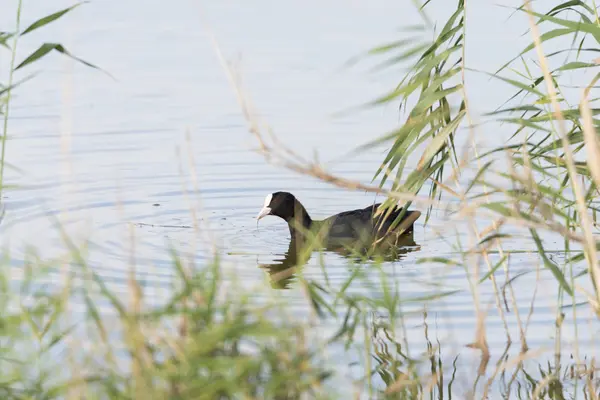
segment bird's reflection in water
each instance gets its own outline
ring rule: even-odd
[[[405,257],[408,253],[420,250],[420,246],[414,241],[414,234],[411,232],[393,239],[374,244],[366,245],[349,242],[345,243],[330,244],[320,249],[329,252],[333,252],[358,263],[368,260],[390,262],[400,260]],[[314,245],[312,250],[301,241],[297,240],[290,240],[288,250],[282,255],[269,264],[259,264],[258,266],[266,270],[270,276],[271,284],[274,289],[287,289],[294,282],[298,269],[304,266],[310,259],[313,252],[318,252],[319,248]]]

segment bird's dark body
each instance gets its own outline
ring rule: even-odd
[[[390,232],[392,225],[403,210],[401,207],[395,207],[393,211],[387,216],[388,210],[385,210],[375,217],[375,215],[381,203],[380,203],[363,208],[343,212],[330,217],[320,222],[328,225],[329,237],[337,239],[344,239],[359,238],[365,236],[379,238]],[[415,213],[414,211],[406,211],[403,221],[405,221]],[[412,231],[413,227],[413,222],[402,231],[405,232]]]
[[[322,220],[312,220],[305,208],[292,194],[285,192],[277,192],[272,194],[269,202],[265,205],[269,210],[267,215],[275,215],[283,219],[288,223],[292,239],[300,239],[310,232],[318,234],[325,243],[362,240],[372,240],[381,238],[390,234],[404,234],[412,231],[414,222],[422,214],[418,211],[407,211],[400,222],[391,231],[390,229],[403,210],[401,207],[395,206],[391,212],[384,210],[376,215],[381,203],[368,206],[364,208],[342,212]]]

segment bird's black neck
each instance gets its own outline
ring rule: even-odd
[[[290,232],[291,238],[294,239],[300,238],[305,236],[306,231],[310,229],[313,224],[313,221],[309,215],[304,207],[298,202],[296,202],[294,216],[292,217],[286,218]]]

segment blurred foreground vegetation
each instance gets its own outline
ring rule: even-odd
[[[210,265],[196,265],[172,252],[173,277],[169,300],[150,306],[146,288],[135,279],[136,266],[132,264],[127,299],[113,292],[88,264],[85,250],[62,234],[70,260],[42,260],[31,251],[16,281],[6,253],[1,283],[0,309],[1,351],[0,397],[10,399],[79,398],[156,398],[191,399],[266,398],[281,399],[312,398],[574,398],[597,399],[600,395],[597,347],[575,346],[576,352],[563,352],[562,325],[566,317],[578,328],[577,310],[586,309],[600,317],[600,281],[596,217],[600,169],[596,95],[600,26],[595,1],[569,1],[534,11],[528,2],[514,12],[528,15],[531,44],[490,76],[514,88],[515,95],[487,116],[515,128],[508,145],[481,153],[476,140],[487,128],[472,123],[465,80],[465,40],[468,33],[464,0],[456,2],[456,11],[434,28],[427,23],[426,10],[437,3],[429,0],[423,8],[424,27],[368,52],[369,59],[384,57],[380,67],[403,65],[408,71],[396,87],[369,105],[395,102],[406,121],[397,129],[364,146],[386,146],[389,150],[371,186],[331,175],[315,162],[303,164],[254,130],[268,159],[283,158],[285,166],[339,186],[382,193],[392,202],[447,208],[456,229],[468,229],[474,243],[457,243],[457,258],[420,258],[421,268],[438,263],[465,270],[479,323],[473,338],[461,338],[477,357],[477,373],[468,381],[457,378],[460,355],[447,359],[442,349],[450,345],[430,336],[431,317],[424,310],[421,327],[426,347],[411,344],[403,326],[403,297],[377,257],[359,255],[347,265],[355,273],[339,287],[308,280],[297,270],[295,283],[305,291],[305,306],[312,314],[304,320],[289,313],[285,300],[274,295],[271,302],[259,302],[222,272],[218,252]],[[511,252],[502,244],[516,233],[527,235],[528,250],[537,252],[542,270],[549,271],[557,285],[555,348],[545,352],[529,348],[526,336],[528,315],[519,315],[518,299],[510,284],[518,278],[509,267]],[[18,39],[74,11],[79,5],[45,16],[22,30],[19,1],[15,31],[0,32],[0,49],[11,56],[8,80],[0,88],[3,129],[0,176],[2,182],[8,145],[11,94],[30,77],[20,77],[27,66],[55,51],[95,68],[57,43],[42,43],[34,53],[18,59]],[[506,353],[490,354],[480,293],[481,285],[492,285],[498,315],[506,328]],[[545,235],[559,235],[566,255],[560,264],[544,250]],[[437,295],[411,300],[424,304],[455,294],[441,289]],[[369,288],[371,295],[357,294],[348,289],[356,283]],[[580,322],[583,330],[597,327],[598,320]],[[378,272],[378,281],[364,275],[364,267]],[[561,82],[580,82],[575,94]],[[570,45],[565,49],[552,45],[557,38]],[[419,160],[415,168],[406,162],[415,153]],[[511,324],[517,324],[518,338],[509,334]],[[294,265],[306,261],[306,254],[294,257]],[[420,33],[434,31],[432,41]],[[484,230],[475,221],[490,221]],[[350,365],[340,365],[340,359],[353,360]],[[428,212],[427,222],[436,216]]]

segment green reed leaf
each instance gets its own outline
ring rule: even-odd
[[[39,19],[33,23],[28,27],[20,34],[21,36],[25,35],[50,23],[57,20],[69,12],[87,2],[81,2],[62,10]]]
[[[494,265],[491,270],[487,272],[479,281],[480,285],[482,283],[486,280],[498,270],[501,265],[505,262],[508,257],[509,256],[505,254],[499,261],[499,262]]]
[[[536,230],[530,228],[530,232],[535,243],[539,253],[542,258],[545,267],[547,267],[552,273],[560,286],[571,296],[573,296],[573,291],[567,282],[562,272],[558,266],[548,258],[542,244],[541,240],[538,235]]]
[[[576,62],[570,62],[556,69],[555,71],[565,71],[579,69],[585,68],[598,67],[598,64],[575,61]]]
[[[42,58],[54,50],[71,58],[89,67],[96,69],[101,70],[100,68],[96,66],[73,55],[64,48],[64,46],[58,43],[44,43],[36,50],[32,53],[14,69],[17,70],[22,68]]]
[[[572,33],[579,32],[579,31],[591,34],[595,38],[598,43],[600,43],[600,27],[592,22],[576,22],[569,20],[552,16],[547,15],[535,12],[531,12],[531,14],[537,17],[542,21],[549,21],[562,26],[569,29]],[[526,12],[525,10],[522,11]]]
[[[14,33],[6,32],[0,32],[0,46],[1,46],[7,49],[11,49],[10,48],[7,43],[8,40],[14,36]]]

